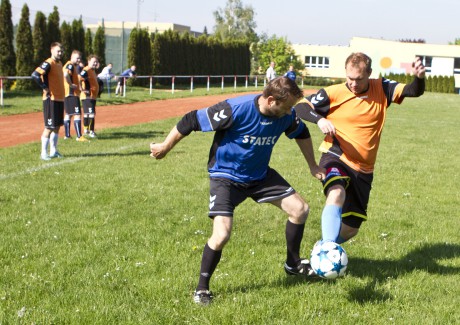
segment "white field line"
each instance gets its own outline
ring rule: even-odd
[[[5,174],[0,174],[0,181],[6,180],[37,172],[58,166],[66,164],[72,164],[78,162],[82,160],[93,158],[89,156],[87,157],[67,158],[63,158],[56,161],[44,164],[36,167],[28,168],[24,170],[9,174],[3,175]],[[105,153],[108,154],[115,153],[126,150],[135,148],[136,146],[130,145],[132,146],[123,146],[112,150]]]

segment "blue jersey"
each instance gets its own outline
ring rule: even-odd
[[[124,71],[119,75],[122,77],[131,77],[136,74],[135,73],[134,70],[133,72],[130,68]]]
[[[294,81],[296,81],[296,73],[293,71],[289,71],[283,76],[285,76],[290,79]]]
[[[280,118],[261,115],[257,102],[260,96],[253,94],[226,100],[210,107],[196,111],[196,117],[202,132],[216,131],[210,153],[208,167],[210,177],[221,177],[244,183],[263,179],[266,175],[273,148],[283,132],[290,138],[301,137],[306,131],[306,126],[297,116],[292,108],[292,115],[286,115]]]

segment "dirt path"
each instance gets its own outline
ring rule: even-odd
[[[157,120],[180,116],[192,110],[206,107],[228,98],[237,96],[241,94],[223,94],[211,96],[183,98],[177,99],[160,100],[149,102],[143,102],[125,105],[107,106],[103,106],[97,107],[96,125],[96,131],[106,128],[111,128],[131,125],[150,122]],[[9,147],[21,144],[35,141],[39,141],[43,128],[43,114],[40,112],[8,116],[0,116],[0,147]],[[72,124],[71,131],[73,137],[74,135],[74,129]],[[61,127],[60,136],[63,136],[63,127]]]

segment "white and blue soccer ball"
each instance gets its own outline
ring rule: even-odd
[[[314,246],[311,253],[310,263],[313,270],[319,277],[326,279],[333,279],[340,277],[344,275],[347,268],[348,260],[347,254],[343,248],[338,244],[334,242],[328,241],[326,242],[318,241]]]

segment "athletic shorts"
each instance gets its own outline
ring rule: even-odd
[[[43,104],[44,124],[46,129],[54,129],[63,125],[64,113],[64,102],[54,101],[49,98],[45,100],[44,99]]]
[[[259,203],[272,202],[290,196],[296,192],[290,185],[276,170],[269,168],[266,176],[263,180],[246,183],[240,183],[224,178],[210,178],[210,190],[209,217],[212,218],[216,216],[233,216],[234,209],[248,197]]]
[[[367,210],[373,178],[373,174],[366,174],[358,172],[348,166],[337,157],[334,155],[326,153],[322,155],[319,165],[327,170],[326,177],[322,182],[325,195],[332,185],[339,184],[343,186],[346,190],[346,196],[344,205],[342,209],[342,222],[351,227],[355,228],[359,228],[362,222],[367,220]]]
[[[123,77],[118,77],[117,81],[118,83],[118,85],[123,86],[124,86],[125,80],[127,78]]]
[[[83,106],[84,114],[96,114],[96,100],[94,99],[83,99],[82,102]]]
[[[81,109],[80,98],[76,96],[70,96],[66,97],[64,102],[65,112],[68,115],[80,115],[81,113]]]

